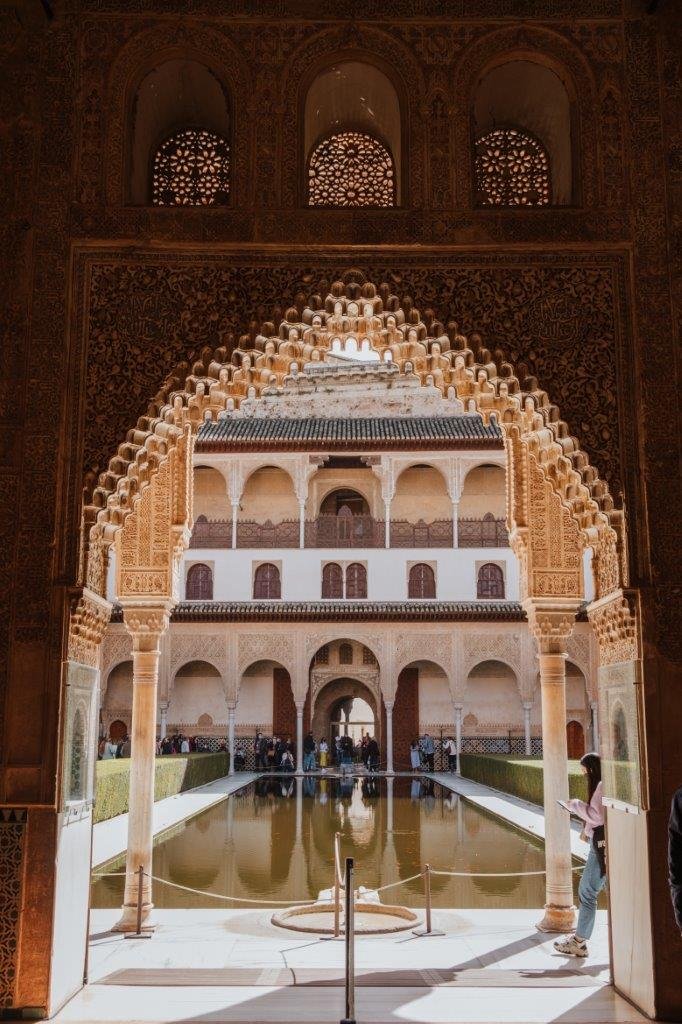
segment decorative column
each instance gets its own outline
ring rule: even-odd
[[[392,720],[394,701],[384,701],[384,705],[386,710],[386,769],[388,775],[394,775],[393,758],[393,718]]]
[[[391,507],[391,502],[390,499],[384,501],[385,519],[385,547],[386,549],[390,548],[390,529]]]
[[[597,701],[590,701],[591,723],[591,729],[592,749],[595,753],[599,753],[600,746],[599,739],[599,710]]]
[[[167,718],[170,701],[159,701],[160,717],[160,723],[159,738],[162,740],[167,736]]]
[[[232,522],[231,545],[232,550],[237,548],[237,532],[238,518],[239,504],[232,504]]]
[[[465,472],[464,466],[461,459],[453,456],[450,460],[448,476],[448,490],[452,506],[452,522],[453,548],[458,548],[458,522],[459,504],[463,487]]]
[[[232,549],[237,549],[237,530],[239,507],[244,485],[243,476],[243,467],[237,457],[229,466],[228,487],[228,491],[232,512],[232,528],[231,545]]]
[[[524,715],[524,730],[525,752],[526,756],[530,756],[532,752],[531,733],[531,718],[532,702],[527,702],[527,701],[522,704]]]
[[[234,775],[235,771],[234,763],[235,753],[235,722],[236,702],[228,702],[228,740],[229,766],[228,775]]]
[[[541,931],[570,932],[575,920],[569,814],[556,801],[569,799],[566,723],[565,668],[568,641],[580,602],[576,600],[556,598],[530,598],[523,602],[532,632],[537,642],[541,684],[545,834],[546,890],[545,916],[538,926]]]
[[[463,704],[459,703],[454,703],[455,733],[455,737],[457,761],[457,766],[456,773],[461,776],[461,752],[462,730],[462,722]]]
[[[305,544],[305,524],[306,504],[304,500],[303,502],[299,502],[299,548],[304,550]]]
[[[126,875],[122,916],[113,930],[126,932],[136,930],[139,883],[138,870],[141,865],[145,873],[142,886],[142,920],[149,929],[149,917],[153,907],[151,875],[152,871],[153,823],[157,691],[161,636],[169,627],[170,600],[138,607],[133,603],[124,603],[123,616],[125,625],[132,638],[133,654],[133,692],[132,725],[129,790],[128,835],[126,863]]]
[[[296,772],[301,775],[303,771],[303,723],[304,701],[295,701],[296,711]]]

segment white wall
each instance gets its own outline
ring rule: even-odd
[[[253,562],[272,562],[281,566],[283,600],[320,600],[322,564],[333,559],[342,562],[356,560],[366,564],[368,575],[368,599],[380,601],[407,600],[408,564],[421,561],[437,564],[436,595],[438,600],[455,601],[476,600],[476,564],[485,561],[505,563],[506,600],[519,600],[518,562],[510,549],[506,548],[427,549],[256,549],[206,549],[201,552],[202,561],[214,563],[214,601],[246,601],[252,598]],[[198,551],[189,551],[187,561],[196,561]]]

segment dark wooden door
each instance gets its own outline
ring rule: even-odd
[[[585,744],[584,731],[582,725],[573,719],[567,723],[567,739],[568,759],[579,760],[585,753]]]

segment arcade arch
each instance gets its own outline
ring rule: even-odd
[[[564,686],[566,648],[583,595],[582,552],[588,544],[594,551],[595,600],[587,610],[597,634],[602,665],[637,658],[635,618],[621,590],[627,576],[622,514],[615,509],[607,488],[547,397],[530,377],[520,382],[508,364],[499,368],[477,334],[456,350],[439,342],[439,385],[488,422],[496,421],[504,434],[508,482],[506,508],[512,546],[520,563],[523,604],[539,648],[545,752],[547,899],[545,925],[567,931],[573,921],[569,824],[556,808],[556,798],[567,796]],[[70,656],[96,666],[98,646],[110,613],[104,594],[109,547],[116,547],[117,592],[133,648],[133,711],[137,750],[131,767],[130,818],[136,825],[129,838],[126,892],[122,929],[133,927],[137,890],[134,872],[140,864],[151,865],[151,805],[143,781],[154,752],[155,714],[160,638],[168,628],[169,614],[178,597],[179,559],[188,542],[192,517],[191,462],[195,433],[202,422],[283,382],[285,367],[268,376],[267,384],[250,371],[247,385],[241,367],[226,361],[224,349],[202,355],[181,387],[173,376],[138,424],[135,446],[122,444],[83,510],[85,586],[70,621]],[[360,297],[372,310],[372,317],[397,333],[407,318],[387,288],[336,282],[324,310],[313,300],[320,323],[317,340],[321,350],[329,346],[328,318],[333,335],[338,334],[336,307],[340,305],[351,328],[356,331]],[[418,374],[424,385],[434,381],[421,354],[442,336],[442,325],[432,320],[428,329],[411,306],[398,371]],[[297,310],[288,310],[279,332],[281,340],[306,329]],[[253,366],[257,372],[264,356],[254,349]],[[143,917],[150,911],[150,892],[144,894]],[[296,700],[296,718],[302,722],[303,702]],[[375,345],[382,353],[388,344],[377,335]]]

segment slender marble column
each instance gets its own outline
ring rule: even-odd
[[[542,711],[546,883],[546,898],[545,915],[538,927],[546,931],[570,931],[574,924],[575,916],[570,838],[570,816],[556,801],[569,798],[566,722],[565,676],[566,653],[539,653]]]
[[[532,702],[523,702],[524,722],[525,755],[530,756],[532,752],[531,733],[531,718]]]
[[[391,505],[391,501],[385,501],[385,547],[386,549],[390,548],[390,533]]]
[[[452,502],[452,526],[453,548],[457,548],[459,546],[458,541],[458,516],[459,502]]]
[[[457,757],[457,774],[461,776],[461,751],[462,729],[462,718],[463,706],[460,702],[453,705],[455,714],[455,738]]]
[[[303,771],[303,720],[304,702],[296,701],[296,772],[301,775]]]
[[[159,703],[160,713],[160,727],[159,738],[162,740],[167,736],[167,718],[169,705],[169,701],[162,701]]]
[[[113,930],[126,932],[136,930],[139,886],[138,871],[141,865],[145,872],[142,888],[142,920],[146,928],[150,928],[149,919],[153,907],[151,875],[152,870],[154,786],[155,771],[157,694],[161,635],[169,626],[168,608],[124,608],[124,622],[133,639],[133,694],[126,873],[122,916]]]
[[[228,705],[228,741],[229,763],[229,769],[228,774],[232,776],[235,772],[234,762],[235,752],[235,722],[236,702],[230,702]]]
[[[386,712],[386,770],[389,775],[394,774],[393,759],[393,713],[394,701],[384,701]]]
[[[232,549],[237,549],[237,530],[238,520],[239,504],[232,504],[232,528],[231,545]]]
[[[299,548],[304,550],[305,544],[305,514],[306,506],[304,501],[299,504]]]
[[[600,746],[599,737],[599,710],[597,701],[590,702],[591,718],[591,727],[592,749],[594,752],[599,753]]]

